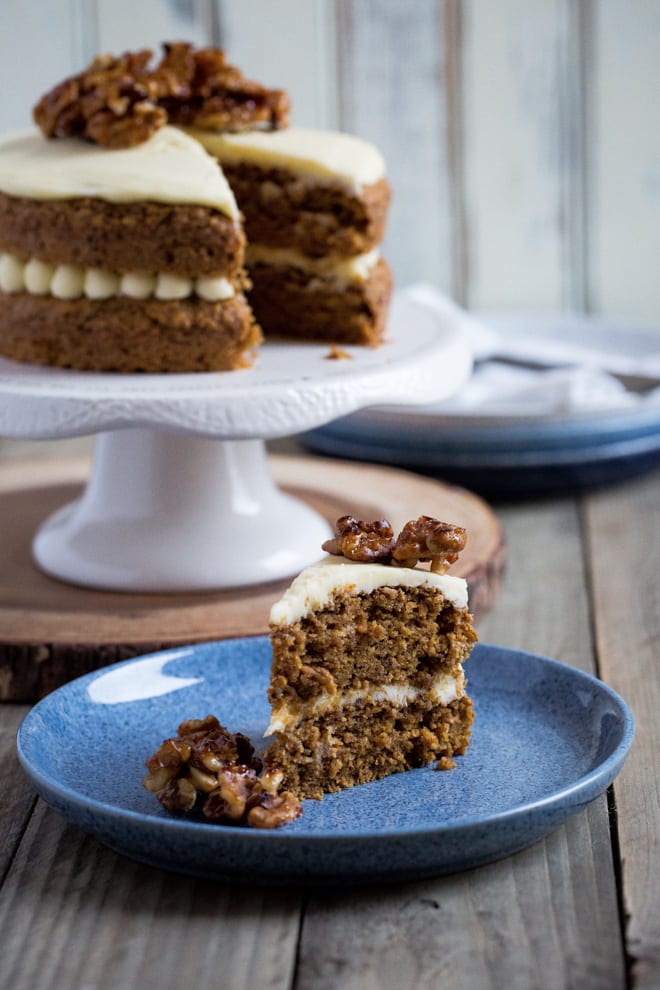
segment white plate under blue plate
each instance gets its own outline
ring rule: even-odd
[[[511,854],[539,840],[602,793],[621,769],[633,737],[633,719],[624,701],[602,682],[557,661],[496,646],[477,645],[468,663],[468,677],[477,715],[471,745],[453,771],[414,770],[305,803],[303,818],[278,830],[264,831],[214,825],[173,817],[141,786],[145,760],[184,718],[216,714],[231,730],[245,732],[259,748],[269,715],[266,696],[271,654],[267,637],[223,641],[168,651],[119,664],[85,676],[55,691],[32,709],[18,731],[18,753],[23,766],[42,798],[117,852],[157,867],[221,880],[257,883],[340,883],[406,880],[466,869]]]

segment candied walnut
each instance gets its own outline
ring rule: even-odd
[[[274,828],[295,820],[302,815],[302,806],[297,797],[290,792],[286,791],[281,794],[275,795],[264,793],[248,799],[247,824],[255,828]]]
[[[127,53],[117,58],[107,55],[98,57],[82,72],[67,79],[42,96],[33,111],[34,119],[46,137],[82,137],[110,148],[130,147],[145,141],[168,121],[166,111],[155,102],[155,87],[150,84],[147,66],[152,54],[148,49],[137,52]]]
[[[153,74],[159,88],[161,105],[166,109],[170,120],[174,123],[211,130],[238,131],[255,128],[264,129],[279,129],[288,125],[290,108],[288,96],[283,90],[272,90],[245,78],[240,70],[227,62],[224,51],[209,47],[196,50],[190,44],[179,42],[164,46],[165,54]],[[179,83],[179,92],[172,86],[171,79]]]
[[[143,781],[145,788],[156,795],[165,808],[174,813],[201,812],[204,818],[212,822],[268,828],[276,827],[299,816],[302,812],[298,799],[286,792],[278,794],[283,776],[281,771],[270,769],[257,776],[263,765],[248,738],[240,733],[230,733],[213,715],[204,718],[186,720],[179,725],[176,737],[164,740],[158,750],[146,761],[149,772]],[[249,811],[262,808],[252,822],[249,817]]]
[[[457,558],[461,550],[465,548],[467,537],[465,529],[427,516],[422,516],[407,523],[399,535],[394,546],[392,556],[393,562],[405,567],[415,567],[419,561],[431,561],[431,571],[443,574]]]
[[[212,821],[239,823],[246,812],[246,805],[257,780],[255,772],[251,769],[246,767],[240,767],[235,769],[223,769],[217,775],[217,786],[209,795],[203,807],[203,814]]]
[[[146,49],[117,56],[108,55],[99,56],[82,72],[66,79],[41,97],[33,112],[34,119],[46,137],[80,137],[110,148],[132,147],[145,141],[168,122],[217,130],[272,129],[287,126],[290,106],[287,94],[280,90],[269,90],[258,83],[245,79],[239,69],[228,64],[223,50],[211,48],[196,49],[188,43],[165,44],[162,59],[154,68],[150,67],[153,51]]]
[[[388,520],[380,520],[368,523],[347,515],[337,520],[334,537],[324,542],[322,548],[331,554],[343,556],[351,560],[390,563],[395,542],[392,528]]]
[[[188,812],[194,807],[197,799],[197,792],[193,783],[187,778],[184,777],[170,780],[166,786],[158,792],[158,797],[164,807],[173,812]]]
[[[430,570],[436,573],[444,573],[457,558],[467,541],[467,535],[464,528],[426,516],[408,522],[395,540],[390,523],[385,520],[368,523],[347,515],[337,520],[334,536],[322,544],[322,548],[330,554],[342,556],[355,561],[369,561],[413,568],[421,561],[431,561]]]

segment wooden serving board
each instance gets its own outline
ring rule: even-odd
[[[0,465],[0,700],[34,701],[71,679],[98,667],[165,647],[240,636],[255,636],[267,632],[269,610],[289,581],[218,592],[162,594],[128,593],[91,590],[52,579],[35,566],[30,552],[33,535],[47,516],[79,495],[90,470],[88,457],[62,460],[8,461]],[[500,524],[490,509],[477,495],[404,471],[319,458],[272,456],[272,475],[282,488],[307,502],[333,524],[338,517],[348,513],[364,519],[388,518],[395,528],[424,513],[467,527],[468,545],[451,572],[467,577],[472,611],[478,621],[495,603],[506,554]]]

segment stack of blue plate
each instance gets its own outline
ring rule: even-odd
[[[535,416],[489,413],[451,413],[451,401],[435,408],[372,408],[344,417],[300,436],[304,446],[323,454],[402,467],[432,475],[492,497],[510,497],[567,492],[615,483],[660,466],[660,400],[657,391],[652,401],[641,397],[635,405],[614,411],[569,413]],[[656,331],[620,327],[589,320],[589,345],[611,347],[613,341],[632,356],[660,350],[660,334]],[[558,329],[565,331],[572,318],[558,318]],[[498,331],[506,330],[506,319],[498,318]],[[519,333],[519,317],[512,324]]]

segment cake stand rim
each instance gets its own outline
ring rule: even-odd
[[[380,348],[345,347],[352,359],[327,361],[329,344],[299,344],[280,341],[264,344],[259,353],[258,364],[247,371],[177,375],[118,375],[21,365],[0,358],[0,434],[14,438],[47,439],[139,426],[225,439],[268,438],[291,435],[375,404],[416,405],[452,396],[472,372],[472,354],[458,323],[438,317],[429,307],[395,292],[388,332]]]

